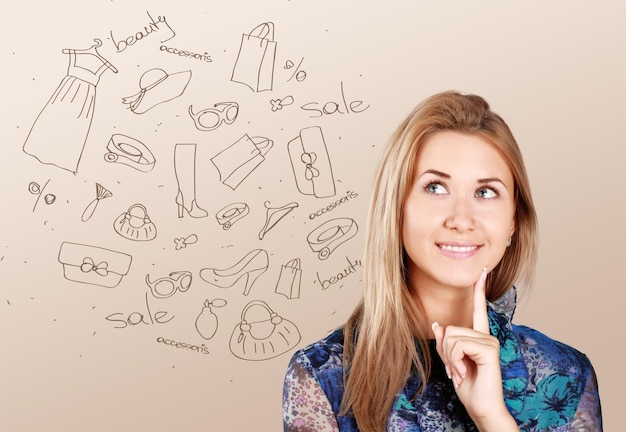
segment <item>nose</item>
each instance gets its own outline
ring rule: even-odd
[[[462,232],[475,229],[475,211],[471,199],[463,198],[457,196],[451,202],[449,213],[444,222],[444,226],[447,228]]]

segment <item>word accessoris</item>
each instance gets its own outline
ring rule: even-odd
[[[168,47],[164,45],[160,45],[160,51],[162,51],[177,55],[182,57],[186,57],[195,59],[203,61],[210,63],[212,62],[211,56],[206,52],[203,54],[199,54],[184,50],[180,50],[176,48]]]
[[[357,259],[353,262],[346,256],[345,258],[349,265],[341,271],[327,279],[321,279],[318,271],[316,274],[317,280],[313,283],[319,283],[323,291],[338,283],[349,276],[357,272],[358,268],[361,267],[362,269],[362,260]]]
[[[323,104],[318,102],[310,102],[301,106],[302,110],[314,113],[308,116],[311,118],[317,118],[322,117],[325,115],[331,115],[336,113],[345,115],[346,114],[358,114],[368,109],[370,105],[363,107],[362,106],[364,102],[360,100],[353,100],[349,102],[345,95],[343,83],[342,81],[340,84],[340,92],[341,102],[329,101]]]
[[[332,203],[325,207],[320,209],[313,213],[309,214],[309,219],[312,220],[316,217],[321,216],[325,213],[329,212],[333,210],[340,205],[344,203],[349,201],[349,199],[358,197],[358,193],[350,191],[348,191],[345,196]]]
[[[163,43],[171,39],[176,36],[175,31],[168,24],[165,16],[157,16],[156,20],[152,17],[148,11],[145,11],[150,19],[147,25],[143,27],[144,28],[133,35],[128,36],[117,43],[115,39],[112,31],[110,31],[111,41],[115,45],[117,53],[123,52],[128,47],[145,38],[151,34],[159,31],[163,28],[167,28],[171,33],[170,37],[159,41]]]
[[[203,343],[201,346],[195,345],[190,344],[182,342],[178,342],[171,339],[166,339],[162,337],[159,337],[155,340],[159,343],[161,343],[180,349],[184,349],[189,350],[203,354],[208,354],[210,353],[207,347]]]

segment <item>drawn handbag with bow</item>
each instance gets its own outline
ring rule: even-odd
[[[154,239],[157,233],[156,227],[149,217],[146,208],[141,204],[134,204],[129,207],[127,211],[121,214],[114,222],[113,226],[116,232],[127,239],[135,241],[146,241]]]
[[[248,303],[243,309],[240,323],[236,325],[230,339],[230,350],[237,357],[244,360],[258,361],[270,359],[285,353],[301,340],[300,332],[294,324],[275,313],[264,301],[258,300]],[[252,314],[253,308],[258,310]]]
[[[243,34],[239,51],[232,73],[231,81],[241,83],[246,85],[256,92],[272,90],[273,84],[273,78],[276,48],[276,43],[274,40],[274,25],[270,22],[265,22],[260,24],[247,34]]]
[[[129,270],[132,259],[130,255],[103,248],[92,246],[68,242],[63,242],[59,250],[58,261],[63,265],[64,275],[65,278],[72,281],[112,288],[117,286]]]
[[[288,143],[287,147],[297,187],[300,193],[307,195],[313,195],[318,198],[335,196],[336,192],[331,164],[321,128],[317,126],[313,126],[301,130],[299,135]]]
[[[281,266],[280,274],[277,283],[275,290],[275,293],[283,295],[289,299],[295,299],[300,297],[301,272],[300,265],[300,258],[294,258]]]

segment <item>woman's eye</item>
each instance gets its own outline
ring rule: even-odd
[[[496,198],[498,195],[496,191],[490,188],[479,188],[476,193],[477,197],[485,199]]]
[[[446,189],[445,188],[442,184],[438,183],[431,183],[426,186],[426,191],[432,194],[443,194],[447,193]]]

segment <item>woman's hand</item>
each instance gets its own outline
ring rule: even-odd
[[[499,344],[498,340],[490,335],[485,294],[486,267],[474,287],[473,328],[451,326],[444,327],[435,322],[432,327],[436,340],[437,351],[443,362],[448,376],[453,382],[457,395],[480,431],[519,431],[515,421],[508,411],[504,402],[500,365]]]

